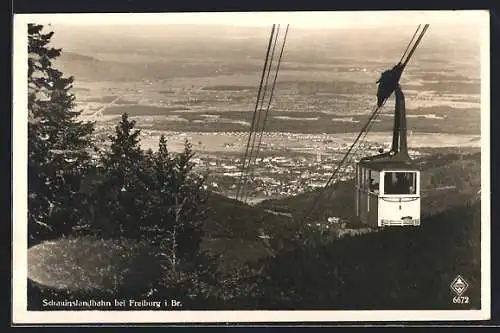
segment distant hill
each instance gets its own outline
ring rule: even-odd
[[[421,177],[422,195],[422,216],[429,216],[444,211],[450,207],[462,205],[465,199],[477,197],[476,196],[481,187],[480,172],[481,159],[480,153],[465,155],[454,153],[440,153],[416,160],[422,169]],[[319,219],[323,221],[329,216],[335,216],[347,219],[354,219],[354,184],[352,180],[335,185],[329,201],[325,199],[328,195],[322,195],[323,199],[318,202],[317,209],[308,216],[312,219]],[[303,216],[317,197],[320,189],[292,197],[264,201],[258,204],[257,207],[287,212],[291,213],[295,216]]]
[[[89,62],[94,63],[100,61],[94,57],[77,53],[66,51],[63,52],[61,52],[61,57],[57,60],[55,61],[70,62]]]
[[[240,63],[237,73],[245,69],[260,72],[271,27],[245,27],[189,25],[140,26],[132,25],[107,26],[91,25],[84,26],[60,25],[52,25],[54,33],[53,44],[67,52],[89,55],[99,59],[111,61],[103,66],[96,64],[87,73],[82,70],[74,76],[96,79],[130,79],[145,78],[150,79],[197,75],[214,75],[214,63],[223,65]],[[416,27],[406,26],[399,29],[391,29],[384,27],[373,29],[336,29],[312,30],[291,28],[287,38],[285,61],[289,64],[313,65],[346,63],[354,65],[364,64],[369,65],[374,63],[383,68],[394,63],[404,50]],[[411,68],[417,70],[423,62],[431,63],[433,68],[441,68],[449,62],[451,68],[460,67],[478,68],[479,60],[479,38],[476,30],[471,28],[457,34],[456,29],[433,26],[429,30],[417,52],[418,56],[414,57]],[[182,59],[187,68],[176,69]],[[118,65],[114,62],[128,62],[130,67]]]
[[[63,49],[61,56],[54,61],[54,65],[63,72],[69,73],[77,79],[75,80],[103,80],[117,78],[119,77],[119,73],[125,73],[128,69],[124,66],[118,63],[102,61],[94,57],[73,52],[68,52]]]
[[[181,54],[188,58],[201,53],[206,57],[224,57],[249,56],[255,59],[261,59],[268,39],[271,27],[253,27],[233,26],[164,24],[166,25],[87,25],[83,26],[69,25],[53,25],[55,45],[77,52],[101,53],[127,53],[136,52],[170,57]],[[416,26],[367,28],[357,27],[354,23],[350,29],[311,29],[295,28],[291,25],[287,40],[287,60],[292,61],[315,61],[343,57],[357,57],[361,59],[385,58],[392,64],[401,53],[415,31]],[[436,57],[448,62],[448,56],[453,56],[453,61],[478,55],[479,38],[478,29],[472,26],[468,27],[459,25],[431,25],[418,51],[420,57]]]
[[[214,75],[217,68],[217,63],[224,64],[226,70],[230,70],[232,65],[240,73],[244,73],[245,71],[256,72],[260,69],[261,63],[257,64],[247,61],[242,67],[241,62],[244,58],[235,58],[232,64],[224,61],[223,57],[216,60],[207,61],[207,56],[197,50],[198,54],[186,54],[182,52],[177,53],[174,57],[160,59],[148,54],[138,54],[132,50],[115,53],[111,56],[105,55],[105,59],[101,59],[97,56],[89,56],[91,52],[83,50],[84,54],[68,51],[63,48],[60,58],[54,60],[54,65],[60,70],[66,73],[70,73],[78,80],[105,81],[127,81],[150,80],[165,79],[177,77],[201,77]],[[194,57],[194,59],[188,59],[187,56]]]

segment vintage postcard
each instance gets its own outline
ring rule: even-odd
[[[488,11],[452,11],[197,13],[130,14],[27,14],[14,16],[13,203],[13,324],[223,323],[424,321],[445,320],[484,320],[490,317],[490,238],[489,15]]]

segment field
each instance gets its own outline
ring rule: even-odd
[[[92,33],[92,27],[71,27],[72,35],[62,27],[55,26],[56,36],[55,42],[63,48],[63,55],[58,64],[62,70],[76,76],[75,91],[79,103],[90,114],[101,107],[103,115],[113,115],[125,112],[138,118],[139,126],[162,130],[183,131],[248,131],[255,105],[268,31],[264,29],[225,28],[223,37],[217,27],[193,34],[193,28],[175,26],[163,28],[164,35],[144,37],[134,33],[129,42],[137,47],[131,52],[113,39],[119,31],[100,31],[101,38],[82,39]],[[327,133],[352,132],[359,128],[375,102],[376,81],[382,71],[390,67],[408,36],[402,32],[389,37],[393,44],[381,46],[375,37],[386,32],[365,30],[348,32],[332,30],[321,31],[298,31],[291,32],[282,62],[272,103],[267,130],[303,133]],[[417,132],[479,134],[480,85],[479,54],[474,35],[467,40],[458,40],[452,35],[442,35],[438,27],[424,41],[400,81],[406,94],[410,128]],[[385,131],[391,127],[392,100],[385,109],[374,130]],[[337,38],[343,34],[351,34],[353,38]],[[112,105],[107,105],[115,99],[119,99]]]
[[[384,34],[379,30],[323,31],[296,30],[290,34],[271,103],[267,112],[269,89],[264,93],[264,100],[256,106],[258,84],[262,70],[267,30],[258,28],[227,28],[215,27],[193,34],[193,27],[177,26],[158,28],[165,33],[146,37],[135,34],[129,37],[136,48],[131,53],[119,43],[114,29],[100,30],[99,36],[84,42],[83,38],[92,34],[93,27],[71,27],[72,35],[56,26],[56,42],[64,49],[58,64],[62,70],[75,76],[74,91],[79,108],[84,109],[83,118],[96,121],[98,135],[104,140],[125,112],[136,121],[136,127],[142,130],[141,143],[144,148],[156,149],[160,134],[166,134],[170,151],[181,151],[185,139],[190,141],[200,161],[199,169],[211,171],[211,189],[232,196],[253,120],[253,109],[258,108],[257,128],[265,132],[254,141],[260,146],[258,158],[281,158],[289,160],[288,170],[283,166],[255,166],[255,176],[265,179],[252,185],[251,201],[293,195],[305,190],[304,185],[289,183],[308,170],[313,173],[308,186],[325,182],[328,172],[350,145],[367,120],[375,104],[376,81],[382,71],[392,66],[398,48],[408,37],[402,32],[388,38],[394,43],[381,48],[376,39]],[[420,155],[419,150],[426,148],[479,147],[481,142],[479,54],[474,34],[463,40],[444,34],[437,27],[424,41],[408,66],[401,80],[406,97],[408,141],[413,154]],[[387,149],[391,140],[394,104],[391,98],[375,121],[358,152],[358,157],[375,153],[381,147]],[[287,189],[283,191],[269,181],[282,183]],[[352,39],[346,38],[343,34],[351,34]]]

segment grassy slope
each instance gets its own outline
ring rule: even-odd
[[[253,207],[236,201],[215,193],[210,193],[206,205],[207,211],[204,225],[205,229],[205,238],[202,244],[202,249],[208,251],[213,255],[218,255],[222,256],[222,267],[226,269],[230,269],[240,265],[245,262],[256,260],[269,255],[268,247],[264,243],[258,236],[259,236],[265,224],[280,224],[286,219],[266,212],[262,209]]]
[[[105,240],[87,236],[83,237],[76,237],[62,238],[55,241],[47,241],[31,247],[28,251],[28,275],[34,282],[59,290],[90,290],[94,289],[109,290],[114,290],[122,288],[128,289],[134,287],[144,287],[153,279],[158,278],[157,260],[149,244],[128,239]]]

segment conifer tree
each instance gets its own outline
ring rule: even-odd
[[[178,244],[180,251],[185,259],[190,260],[198,254],[203,234],[202,221],[203,211],[201,211],[201,206],[205,199],[205,193],[202,188],[206,179],[193,171],[194,163],[191,161],[195,154],[192,149],[192,146],[186,139],[183,152],[177,155],[174,160],[175,178],[174,187],[175,191],[174,198],[179,197],[178,201],[184,203],[181,219],[187,221],[182,224],[181,232],[178,238]]]
[[[153,155],[154,184],[150,190],[151,206],[150,227],[157,232],[151,240],[158,248],[164,259],[163,265],[165,273],[163,280],[158,287],[168,293],[173,293],[200,295],[207,292],[205,285],[215,277],[215,262],[201,251],[201,243],[203,235],[203,225],[202,221],[204,214],[205,194],[202,188],[206,179],[193,170],[194,164],[192,160],[194,154],[190,143],[186,141],[183,152],[177,153],[171,153],[168,149],[166,137],[162,135],[159,140],[158,149]]]
[[[79,190],[82,176],[89,164],[89,155],[88,150],[92,144],[91,135],[93,131],[93,123],[79,121],[81,111],[75,110],[75,97],[71,92],[74,77],[65,77],[62,72],[53,67],[52,61],[61,55],[61,49],[54,48],[49,45],[54,32],[43,33],[43,25],[29,24],[28,29],[28,217],[28,235],[30,244],[46,239],[68,234],[79,220],[78,205],[81,200]]]
[[[108,136],[111,142],[110,149],[101,155],[101,165],[102,181],[95,196],[98,213],[93,224],[106,236],[117,236],[138,237],[148,215],[148,189],[151,181],[149,159],[140,146],[140,130],[135,128],[135,120],[129,120],[128,115],[124,113],[119,123],[115,128],[115,134]]]
[[[173,155],[168,151],[167,142],[163,134],[160,138],[158,148],[153,160],[157,200],[151,209],[156,214],[152,221],[168,237],[164,237],[162,241],[170,243],[170,253],[175,248],[175,258],[185,257],[189,252],[193,254],[198,252],[202,234],[201,217],[201,207],[204,199],[202,188],[204,179],[192,170],[194,165],[191,160],[194,155],[190,144],[186,141],[184,152]]]

